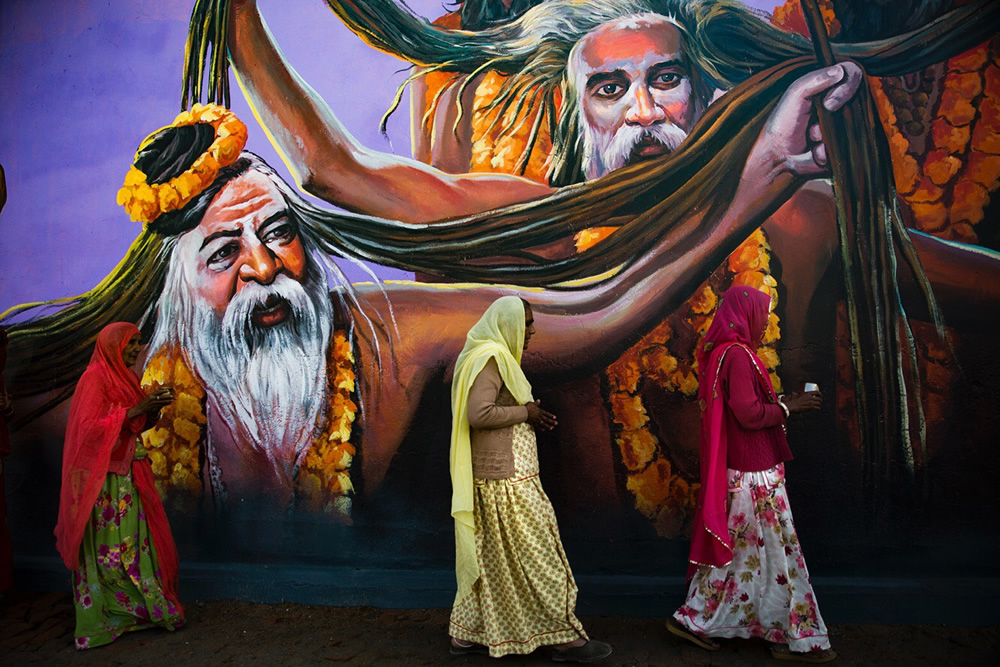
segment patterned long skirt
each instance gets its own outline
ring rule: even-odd
[[[514,426],[515,476],[500,480],[475,480],[474,509],[477,553],[480,576],[471,593],[452,609],[449,633],[452,637],[488,647],[492,657],[514,654],[527,654],[542,646],[564,644],[587,636],[574,611],[578,590],[562,545],[554,511],[540,483],[534,431],[528,424]]]
[[[126,632],[158,626],[170,630],[182,626],[183,620],[176,606],[163,595],[155,550],[151,541],[145,514],[130,472],[124,475],[108,474],[92,513],[90,522],[83,536],[79,568],[72,573],[76,614],[76,648],[81,649],[92,648],[110,643]]]
[[[674,614],[675,619],[690,630],[710,637],[729,638],[761,638],[776,644],[787,644],[792,651],[800,652],[824,650],[830,647],[825,624],[821,617],[795,530],[785,487],[785,473],[783,464],[762,472],[728,471],[729,532],[733,547],[733,560],[728,566],[719,568],[701,567],[691,581],[686,601]]]

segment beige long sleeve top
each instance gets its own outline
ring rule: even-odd
[[[474,381],[470,389],[468,400],[468,419],[470,426],[470,440],[472,455],[473,477],[481,479],[504,479],[514,475],[513,444],[513,426],[527,421],[528,414],[526,406],[520,405],[504,385],[496,360],[490,359]]]

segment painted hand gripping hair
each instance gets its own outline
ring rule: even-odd
[[[652,0],[549,1],[480,23],[457,23],[480,33],[430,25],[392,2],[327,3],[368,44],[415,64],[415,154],[440,168],[359,145],[283,59],[253,1],[196,3],[184,104],[192,109],[143,143],[119,198],[143,229],[121,264],[105,281],[55,314],[33,315],[10,325],[12,354],[30,350],[40,360],[11,381],[24,396],[57,390],[42,410],[65,398],[102,323],[136,320],[151,341],[143,382],[176,387],[179,399],[145,437],[162,491],[181,509],[207,498],[222,507],[246,497],[350,519],[353,497],[380,493],[401,443],[420,420],[423,397],[444,380],[469,328],[488,303],[515,283],[530,292],[540,334],[524,361],[525,371],[556,388],[548,401],[562,415],[560,448],[579,476],[575,483],[634,506],[663,536],[678,534],[692,508],[697,423],[695,346],[714,313],[715,295],[732,283],[762,287],[780,300],[761,354],[776,379],[779,353],[784,367],[819,373],[824,360],[812,359],[816,307],[826,307],[825,327],[833,328],[841,289],[828,275],[839,251],[847,282],[846,316],[857,392],[865,488],[923,467],[916,383],[904,380],[915,348],[905,331],[896,339],[903,313],[935,324],[934,292],[947,325],[977,327],[997,310],[996,256],[904,230],[890,173],[898,172],[900,136],[875,121],[887,109],[881,83],[956,57],[988,39],[995,7],[976,2],[883,42],[833,44],[835,57],[857,61],[823,68],[806,38],[778,28],[737,3]],[[303,188],[350,214],[310,205],[244,146],[246,129],[223,107],[200,105],[202,40],[218,34],[207,96],[226,103],[225,56],[231,57],[245,91]],[[350,285],[334,259],[371,261],[477,286],[429,284]],[[820,139],[813,114],[814,96],[830,110],[852,105],[853,121]],[[829,153],[846,148],[858,169],[845,175],[834,166],[836,201],[825,183]],[[784,377],[790,386],[810,377]]]

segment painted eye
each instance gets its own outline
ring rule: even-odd
[[[610,83],[606,83],[602,85],[597,89],[596,94],[598,97],[605,98],[612,98],[619,97],[624,91],[623,86],[619,83],[612,82]]]
[[[266,232],[261,240],[266,244],[274,242],[285,242],[295,237],[295,231],[292,225],[288,222],[274,226]]]
[[[229,242],[224,245],[218,250],[210,256],[207,262],[208,266],[214,268],[223,268],[232,262],[239,250],[239,244],[234,242]]]
[[[671,72],[662,72],[656,75],[653,80],[653,85],[660,88],[672,88],[680,84],[683,77],[682,75],[676,72]]]

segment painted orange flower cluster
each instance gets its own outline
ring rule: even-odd
[[[185,362],[181,350],[163,348],[148,361],[143,373],[142,386],[147,392],[162,386],[172,386],[177,399],[162,410],[160,420],[142,436],[161,497],[181,511],[194,511],[202,491],[199,460],[205,433],[205,390]],[[354,491],[349,472],[356,450],[350,441],[359,406],[353,400],[356,395],[356,377],[353,369],[354,357],[345,331],[337,330],[328,351],[327,409],[296,479],[296,500],[300,507],[349,516],[348,495]]]
[[[227,166],[236,161],[247,141],[247,128],[231,111],[214,104],[195,104],[190,111],[181,112],[169,127],[174,127],[206,123],[211,124],[215,128],[216,138],[206,151],[186,171],[164,183],[156,184],[147,182],[147,176],[133,165],[126,174],[124,184],[117,194],[117,203],[125,208],[133,221],[148,223],[152,222],[163,213],[180,209],[184,206],[214,181],[221,167]],[[140,146],[139,152],[145,147],[156,133],[152,133]]]
[[[772,24],[783,29],[802,35],[809,36],[809,31],[805,19],[800,0],[788,0],[774,9],[772,16]],[[840,32],[841,26],[835,15],[832,0],[818,0],[818,5],[830,38],[836,37]]]
[[[897,190],[912,212],[913,226],[922,231],[944,238],[973,243],[979,242],[975,226],[983,220],[985,207],[1000,183],[1000,39],[992,40],[949,60],[941,67],[929,68],[918,77],[873,80],[873,90],[882,122],[890,138]]]
[[[356,450],[350,441],[353,427],[358,411],[358,405],[352,400],[356,393],[356,376],[353,369],[354,359],[350,344],[344,331],[338,330],[334,335],[329,354],[327,394],[327,415],[325,428],[316,435],[296,478],[296,495],[299,506],[315,511],[322,511],[348,516],[350,507],[346,504],[347,496],[354,491],[349,472]]]
[[[175,401],[162,409],[160,419],[155,426],[141,434],[147,452],[160,495],[182,510],[193,510],[202,491],[199,456],[206,420],[204,409],[205,390],[187,366],[178,350],[163,348],[146,363],[142,379],[142,387],[148,392],[163,386],[173,387],[176,397]]]
[[[643,391],[654,388],[680,394],[689,399],[696,397],[698,386],[698,369],[695,354],[699,343],[710,325],[718,305],[718,295],[731,285],[748,285],[769,293],[777,301],[776,282],[770,273],[770,247],[763,231],[758,230],[731,254],[724,266],[719,268],[677,312],[650,332],[606,370],[610,407],[616,442],[627,472],[627,487],[634,497],[636,509],[652,521],[658,534],[668,538],[682,534],[693,520],[698,484],[675,467],[669,452],[654,433],[643,399]],[[780,363],[776,347],[780,335],[779,318],[772,312],[764,340],[757,353],[767,366],[777,392],[782,385],[775,371]]]

